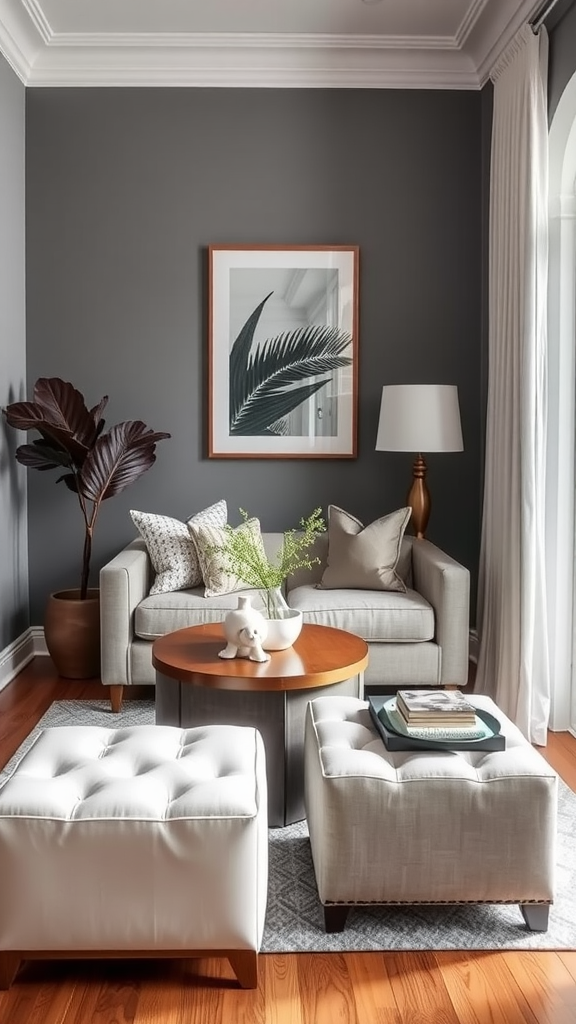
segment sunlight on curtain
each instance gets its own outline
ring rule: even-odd
[[[536,36],[527,25],[517,35],[493,71],[494,97],[491,162],[489,269],[489,361],[485,479],[478,599],[479,654],[476,690],[490,695],[533,743],[545,744],[550,708],[544,552],[546,384],[547,220],[547,35],[543,28]]]

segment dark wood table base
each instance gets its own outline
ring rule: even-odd
[[[323,687],[300,690],[261,691],[216,689],[183,683],[158,673],[156,687],[156,724],[190,727],[213,724],[248,725],[258,729],[262,734],[266,754],[269,826],[280,827],[305,818],[304,797],[304,720],[307,703],[321,695],[338,695],[361,696],[361,676]]]
[[[153,643],[152,659],[156,674],[156,723],[186,727],[218,724],[241,725],[257,728],[263,736],[267,767],[269,822],[270,826],[283,826],[304,818],[304,720],[308,702],[326,694],[362,697],[363,676],[368,660],[368,645],[357,635],[336,628],[306,623],[292,647],[272,653],[268,661],[259,664],[246,658],[222,659],[218,656],[226,645],[221,622],[181,629],[160,638]]]

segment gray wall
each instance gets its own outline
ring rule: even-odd
[[[428,457],[433,507],[428,536],[472,569],[475,586],[480,520],[481,434],[483,429],[482,356],[483,115],[480,93],[448,91],[173,89],[32,89],[27,89],[27,369],[30,385],[41,374],[69,378],[93,405],[104,394],[110,395],[108,423],[135,417],[173,436],[159,445],[156,466],[124,494],[104,504],[95,540],[95,570],[133,536],[130,507],[183,517],[224,496],[236,523],[238,505],[260,516],[264,529],[288,529],[316,505],[339,504],[366,522],[404,504],[411,475],[411,456],[374,451],[381,387],[386,382],[437,382],[458,384],[466,452]],[[207,247],[211,243],[354,243],[360,245],[360,325],[359,452],[357,460],[208,460],[207,455]],[[75,498],[45,474],[29,473],[29,543],[32,622],[41,623],[46,596],[52,589],[78,583],[82,536]]]
[[[24,198],[25,124],[25,89],[4,58],[0,55],[0,374],[0,407],[25,396],[25,363],[26,357],[25,324]],[[17,439],[1,418],[0,426],[0,651],[18,637],[28,626],[28,578],[26,512],[26,473],[16,462],[14,456]]]

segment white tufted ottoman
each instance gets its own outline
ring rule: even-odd
[[[264,747],[259,733],[251,727],[222,726],[182,729],[167,725],[116,729],[89,727],[52,728],[43,731],[0,791],[0,985],[8,988],[21,959],[41,957],[227,956],[242,987],[257,986],[257,954],[260,947],[266,909],[268,865],[267,801]]]
[[[519,903],[528,928],[546,930],[554,889],[557,794],[557,776],[542,757],[487,697],[471,698],[500,719],[508,748],[498,752],[389,752],[372,723],[367,703],[356,698],[334,697],[318,698],[308,705],[305,744],[305,800],[316,879],[327,931],[343,930],[350,905],[362,903]]]

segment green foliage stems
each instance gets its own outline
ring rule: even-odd
[[[280,587],[288,575],[301,568],[310,569],[321,560],[317,557],[312,558],[307,552],[319,534],[325,531],[326,527],[319,506],[305,519],[300,520],[300,530],[293,529],[285,532],[279,561],[273,563],[267,557],[259,533],[255,534],[244,530],[236,530],[228,524],[225,528],[226,537],[223,546],[216,548],[224,558],[226,571],[246,582],[249,587],[264,590]],[[250,515],[243,509],[239,509],[240,513],[246,524]]]

